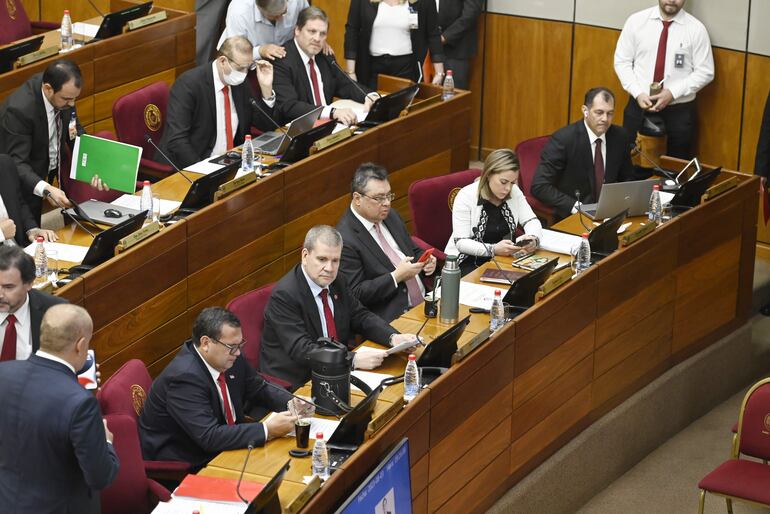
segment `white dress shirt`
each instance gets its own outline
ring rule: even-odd
[[[309,6],[308,0],[288,0],[286,14],[274,24],[263,17],[254,0],[232,0],[227,11],[225,29],[217,44],[218,49],[226,39],[236,35],[241,35],[247,38],[253,45],[253,59],[261,59],[259,45],[270,44],[282,45],[293,37],[299,12]]]
[[[320,71],[319,71],[317,62],[313,62],[315,68],[321,102],[324,107],[320,116],[322,118],[329,118],[331,114],[331,106],[329,106],[326,100],[324,92],[324,83]],[[310,58],[301,48],[295,38],[293,41],[304,65],[309,86],[311,91],[313,90],[312,83],[310,76],[310,69],[309,62]]]
[[[601,136],[597,136],[591,129],[584,119],[584,124],[587,131],[589,140],[591,145],[591,151],[592,161],[595,161],[596,140],[598,139],[602,141],[601,152],[603,161],[606,170],[606,132]]]
[[[25,301],[22,305],[13,315],[17,318],[15,323],[17,340],[16,345],[16,360],[27,360],[32,353],[31,320],[29,302],[29,296],[28,294]],[[3,339],[7,325],[8,312],[0,312],[0,350],[2,347]]]
[[[374,224],[359,214],[351,204],[351,210],[354,215],[361,223],[374,240],[375,243],[385,252],[377,235]],[[382,233],[386,241],[396,253],[400,259],[404,259],[406,256],[400,248],[385,224],[381,222],[379,225]],[[423,298],[426,292],[421,280],[416,280]],[[398,287],[398,283],[395,279],[395,270],[391,275],[395,286]]]
[[[58,167],[59,151],[60,140],[57,136],[57,124],[56,119],[57,111],[48,100],[41,88],[41,93],[46,111],[48,128],[49,142],[48,146],[49,160],[49,166],[48,171]],[[39,180],[32,191],[37,196],[42,197],[48,183],[44,180]],[[64,130],[63,125],[61,130]]]
[[[216,138],[214,146],[212,149],[211,157],[222,155],[229,150],[226,140],[225,119],[225,107],[224,96],[222,92],[225,85],[220,79],[217,67],[216,60],[212,62],[212,70],[214,82],[216,113]],[[238,115],[233,101],[232,86],[229,86],[228,95],[230,105],[232,133],[234,139],[237,132],[238,124]]]
[[[714,65],[711,44],[706,28],[700,21],[682,9],[673,19],[669,29],[666,50],[663,87],[670,90],[674,99],[672,104],[689,102],[693,100],[697,92],[714,79]],[[663,26],[658,5],[633,14],[627,19],[617,43],[614,59],[614,68],[623,87],[634,99],[642,93],[648,93],[653,79],[659,41]],[[674,65],[678,54],[683,57],[683,64],[678,67]]]
[[[409,17],[409,3],[405,1],[394,6],[392,6],[381,0],[378,6],[377,14],[373,23],[369,47],[370,55],[375,56],[388,55],[397,56],[408,55],[412,53],[412,47]]]
[[[323,303],[320,296],[321,291],[329,288],[323,288],[314,282],[307,274],[303,266],[301,266],[302,272],[307,282],[315,301],[318,310],[321,323],[322,331],[325,337],[329,337],[328,334],[325,315],[324,314]],[[333,316],[334,310],[333,296],[330,291],[327,297],[329,307]]]
[[[59,363],[64,365],[71,370],[73,374],[77,374],[75,368],[68,362],[55,355],[49,353],[39,349],[36,353],[36,356],[49,360]]]

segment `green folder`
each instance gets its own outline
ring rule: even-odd
[[[133,194],[136,190],[136,183],[142,151],[140,147],[85,134],[76,138],[70,172],[70,178],[89,183],[94,175],[98,175],[107,186],[111,189]]]

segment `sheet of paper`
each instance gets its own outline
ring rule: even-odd
[[[189,514],[195,510],[199,511],[203,514],[243,514],[249,505],[243,504],[229,504],[190,499],[186,498],[173,498],[168,502],[159,502],[151,514]]]
[[[540,241],[540,246],[542,249],[556,253],[570,255],[571,249],[577,245],[580,241],[580,237],[578,236],[550,230],[546,229],[543,229]]]
[[[99,25],[97,25],[81,22],[73,22],[72,32],[75,34],[83,35],[91,38],[95,37],[99,29]]]
[[[394,375],[379,373],[372,372],[360,370],[356,370],[351,373],[364,382],[368,386],[373,389],[379,386],[382,380],[393,377]],[[360,391],[360,389],[351,383],[351,387],[356,390]]]
[[[125,194],[111,202],[111,204],[122,207],[138,210],[140,210],[140,205],[141,197],[136,195],[131,195]],[[159,199],[160,205],[160,214],[163,215],[167,214],[178,208],[181,204],[181,202],[171,200]]]
[[[211,163],[208,158],[196,163],[191,165],[184,168],[184,171],[186,171],[207,175],[224,167],[220,164]]]
[[[459,302],[464,305],[471,307],[476,307],[490,310],[494,297],[494,293],[496,289],[500,289],[500,287],[493,287],[461,281],[460,286]],[[441,298],[441,288],[436,289],[436,297]]]
[[[82,262],[88,250],[88,247],[79,246],[61,243],[49,242],[45,242],[44,245],[47,253],[53,250],[57,252],[57,256],[60,261],[78,263]],[[25,252],[34,258],[36,243],[32,243],[25,248]]]
[[[630,222],[625,222],[627,223],[623,223],[619,228],[618,227],[617,234],[621,234],[625,232],[628,227],[633,223]]]
[[[321,418],[311,417],[310,436],[311,439],[315,439],[316,434],[321,431],[324,435],[324,439],[327,441],[336,429],[340,422],[339,420],[334,420]],[[295,432],[293,430],[284,437],[295,437]],[[272,418],[277,413],[272,413],[264,420],[266,421]]]
[[[661,204],[670,203],[673,198],[675,195],[675,193],[660,191],[660,194]]]
[[[397,345],[386,350],[387,355],[391,355],[408,349],[416,345],[413,341],[406,341]],[[419,339],[422,340],[422,338],[418,336]]]

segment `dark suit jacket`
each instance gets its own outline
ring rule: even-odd
[[[211,62],[184,72],[171,86],[167,110],[167,120],[160,146],[177,167],[182,168],[202,160],[210,155],[216,141],[216,96]],[[263,114],[252,108],[250,103],[251,93],[249,84],[245,82],[241,85],[229,87],[238,117],[237,131],[233,135],[235,145],[241,145],[253,125],[263,131],[276,128]],[[259,98],[261,108],[271,115],[272,110]],[[158,153],[156,160],[165,164],[165,159]]]
[[[312,88],[299,52],[293,39],[285,42],[286,56],[274,62],[274,88],[277,96],[276,113],[280,123],[286,123],[313,110],[315,106]],[[352,100],[363,103],[366,96],[341,70],[332,64],[333,58],[320,53],[315,58],[316,67],[323,83],[323,93],[327,104],[331,103],[335,97]],[[364,91],[369,92],[368,88],[360,86]]]
[[[33,213],[39,217],[41,206],[41,199],[33,194],[33,190],[38,181],[46,180],[50,169],[48,150],[48,123],[42,93],[42,74],[35,74],[10,95],[0,107],[0,153],[8,153],[16,163],[21,183],[23,196]],[[61,111],[62,126],[61,137],[61,149],[67,148],[71,152],[75,141],[69,138],[68,127],[76,108],[68,108]],[[76,115],[78,135],[84,132]],[[60,164],[64,161],[64,156],[60,155]]]
[[[323,336],[321,321],[317,306],[299,263],[277,283],[267,304],[261,342],[260,369],[267,374],[290,382],[293,388],[299,387],[310,378],[308,352],[316,346],[317,339]],[[397,333],[390,325],[364,307],[351,293],[345,278],[340,274],[329,287],[333,305],[335,325],[339,341],[349,343],[357,333],[378,343],[387,345],[390,335]]]
[[[438,16],[439,28],[446,42],[443,46],[444,54],[448,57],[456,59],[469,59],[475,56],[477,51],[477,20],[482,11],[483,0],[440,0]]]
[[[31,334],[32,348],[33,354],[40,348],[40,330],[43,316],[50,306],[62,303],[69,303],[66,299],[49,294],[32,288],[28,293],[29,299]]]
[[[770,178],[770,92],[769,90],[765,106],[757,147],[755,166],[755,174],[768,178]]]
[[[227,425],[217,387],[203,360],[195,350],[191,341],[187,341],[171,362],[154,381],[139,420],[139,428],[142,450],[145,458],[151,460],[168,460],[191,462],[195,468],[201,467],[223,450],[244,449],[252,442],[259,447],[265,444],[264,429],[262,423],[244,423],[244,406],[247,401],[253,401],[274,411],[285,411],[287,401],[292,397],[288,392],[284,393],[265,385],[263,380],[242,356],[238,357],[232,367],[225,372],[228,389],[236,416],[236,425]]]
[[[597,202],[593,156],[587,130],[582,119],[555,132],[542,151],[541,158],[531,185],[531,193],[541,202],[554,207],[556,219],[561,219],[569,216],[576,200],[575,191],[579,189],[582,202],[587,203]],[[633,180],[633,166],[630,159],[630,140],[622,127],[611,125],[606,134],[605,183]]]
[[[71,370],[62,364],[34,355],[27,360],[3,362],[0,366],[0,413],[0,512],[7,514],[59,513],[76,514],[100,514],[100,496],[98,491],[107,487],[117,475],[119,464],[115,450],[106,441],[100,410],[95,396],[78,384],[76,377]]]
[[[366,80],[370,73],[370,59],[369,46],[371,38],[372,28],[378,9],[378,3],[373,3],[369,0],[351,0],[350,3],[344,38],[344,55],[346,59],[356,59],[356,73],[359,80]],[[425,58],[429,48],[433,62],[443,62],[444,58],[443,48],[441,44],[438,17],[436,11],[435,0],[418,0],[410,6],[418,13],[418,29],[411,31],[411,35],[413,55],[421,65]]]
[[[0,195],[8,213],[8,217],[13,220],[16,226],[16,233],[14,238],[18,245],[23,247],[29,245],[29,240],[26,235],[27,231],[38,227],[35,218],[26,202],[24,200],[15,164],[11,158],[7,155],[0,155]]]
[[[353,293],[367,308],[389,323],[408,310],[408,291],[405,283],[400,283],[396,286],[391,275],[395,268],[372,235],[355,216],[349,206],[336,226],[343,239],[343,247],[340,268],[340,272],[348,282]],[[413,243],[405,225],[395,209],[391,209],[389,215],[383,222],[404,254],[413,257],[415,262],[424,251]]]

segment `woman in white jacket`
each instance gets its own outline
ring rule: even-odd
[[[537,247],[542,228],[541,224],[531,208],[522,192],[516,184],[519,173],[519,160],[511,149],[499,149],[490,153],[484,163],[482,174],[478,180],[461,189],[454,200],[452,214],[453,232],[444,251],[448,254],[458,255],[462,275],[466,274],[495,256],[509,256],[521,250],[534,251]],[[525,233],[518,241],[513,242],[517,227],[521,227]]]

